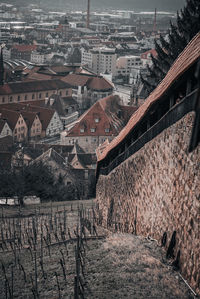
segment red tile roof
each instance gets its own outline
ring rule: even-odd
[[[37,92],[41,91],[52,90],[62,89],[69,88],[69,84],[66,83],[58,79],[54,80],[43,80],[33,81],[21,82],[17,82],[5,84],[2,86],[0,86],[0,95],[16,94],[21,93]]]
[[[1,117],[6,120],[8,124],[11,129],[11,130],[15,130],[14,129],[21,114],[20,113],[20,112],[10,110],[6,109],[4,109],[0,106]]]
[[[31,52],[36,50],[37,49],[37,45],[30,45],[18,44],[14,44],[12,48],[15,49],[20,52]]]
[[[25,113],[31,113],[33,114],[32,117],[36,114],[38,114],[38,116],[42,124],[42,129],[45,130],[48,126],[55,112],[55,110],[38,106],[34,106],[26,103],[13,103],[9,104],[4,104],[0,105],[0,111],[5,108],[6,109],[12,112],[20,113],[21,111],[21,114]],[[27,115],[29,114],[25,114]],[[9,122],[8,123],[9,125]]]
[[[90,90],[99,91],[101,91],[112,90],[114,87],[111,82],[110,82],[106,79],[102,77],[98,76],[99,77],[94,77],[90,80],[89,81],[87,85]]]
[[[29,129],[30,128],[31,128],[32,125],[36,117],[37,113],[38,112],[34,112],[22,111],[21,109],[21,113]]]
[[[141,54],[141,58],[142,58],[146,59],[148,55],[148,54],[152,54],[155,58],[157,55],[157,53],[155,49],[150,49],[152,50],[149,50]]]
[[[98,101],[87,111],[79,118],[75,126],[68,132],[66,132],[68,137],[79,136],[110,136],[117,135],[125,125],[129,119],[132,114],[133,109],[129,109],[129,113],[127,113],[127,109],[120,105],[120,98],[116,95],[111,95],[111,96],[101,99]],[[95,119],[99,119],[99,121],[95,123]],[[91,128],[95,130],[94,132],[91,132]],[[84,132],[81,132],[81,129],[84,129]],[[109,131],[105,132],[106,129],[109,129]],[[119,114],[120,111],[120,116]]]
[[[85,86],[90,78],[90,76],[75,74],[70,74],[65,77],[61,79],[63,81],[67,83],[73,87],[84,86]]]
[[[104,91],[111,90],[114,88],[112,83],[110,82],[106,79],[100,76],[96,76],[87,74],[82,74],[78,73],[80,74],[70,74],[67,76],[61,79],[62,80],[67,83],[73,87],[83,86],[87,86],[88,89],[98,91]]]
[[[162,81],[146,100],[143,105],[139,107],[139,108],[133,115],[130,119],[128,123],[120,133],[106,148],[103,152],[98,158],[98,161],[103,160],[111,150],[117,146],[129,133],[148,111],[152,105],[154,103],[160,99],[166,91],[167,89],[171,87],[175,80],[176,80],[191,66],[199,59],[200,55],[200,33],[198,33],[191,41],[179,56],[172,66],[169,71],[165,77]]]

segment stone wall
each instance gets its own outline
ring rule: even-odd
[[[180,258],[181,272],[195,290],[200,293],[200,145],[192,153],[188,153],[188,149],[194,117],[194,113],[189,113],[177,123],[164,131],[123,163],[116,168],[107,176],[100,176],[97,185],[97,216],[104,226],[113,227],[118,230],[129,232],[151,237],[157,239],[160,245],[164,233],[167,232],[167,241],[165,247],[167,249],[169,245],[172,234],[176,230],[176,244],[174,250],[174,257],[180,249]]]

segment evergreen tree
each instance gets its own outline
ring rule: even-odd
[[[152,92],[165,76],[169,70],[171,66],[178,56],[183,50],[194,36],[200,31],[200,0],[187,0],[186,7],[185,5],[184,9],[177,13],[177,24],[175,25],[171,23],[170,24],[169,40],[167,42],[161,35],[159,40],[155,40],[155,48],[157,52],[157,58],[151,56],[152,60],[152,68],[148,67],[148,74],[147,79],[141,78],[143,84],[148,93]]]

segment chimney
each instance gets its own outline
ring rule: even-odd
[[[88,0],[87,11],[87,17],[86,28],[89,28],[90,24],[90,0]]]
[[[54,103],[55,99],[54,98],[50,98],[50,105],[51,107]]]
[[[154,21],[153,32],[156,36],[157,26],[157,9],[155,8]]]
[[[3,47],[1,46],[0,61],[0,85],[3,86],[4,84],[4,70],[3,55]]]
[[[47,105],[49,100],[49,98],[47,97],[45,97],[45,105]]]

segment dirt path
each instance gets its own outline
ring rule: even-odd
[[[169,262],[164,259],[165,254],[160,247],[157,246],[157,242],[148,240],[144,238],[126,234],[112,234],[107,239],[90,243],[87,252],[87,272],[86,279],[88,282],[88,289],[86,294],[86,298],[98,298],[105,299],[118,298],[118,299],[125,298],[135,299],[144,298],[165,298],[167,299],[178,298],[182,299],[187,298],[193,298],[191,293],[181,279],[178,273],[173,270]]]

